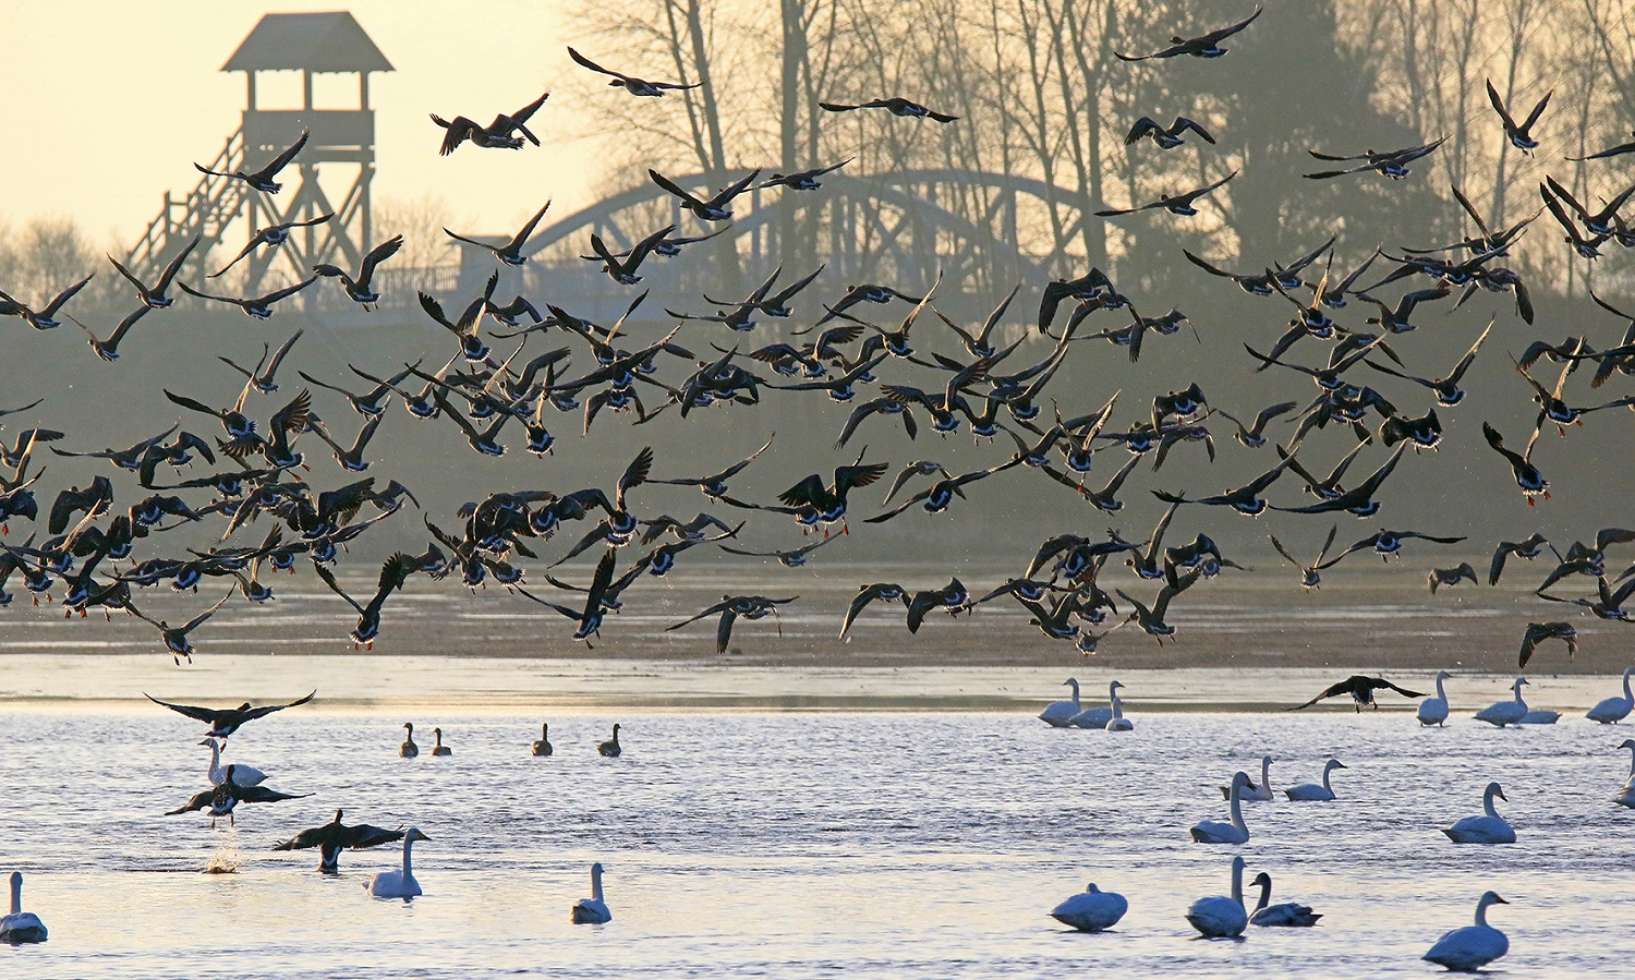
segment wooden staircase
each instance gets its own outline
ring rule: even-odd
[[[193,238],[198,235],[202,240],[191,261],[201,262],[214,246],[221,244],[224,232],[244,210],[245,197],[251,191],[242,180],[202,174],[201,178],[190,192],[179,198],[166,191],[161,209],[128,253],[125,265],[138,277],[148,281],[157,276],[166,262]],[[208,169],[229,174],[238,170],[244,165],[244,139],[242,127],[229,136]]]

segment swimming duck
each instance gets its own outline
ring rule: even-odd
[[[1497,813],[1494,802],[1495,798],[1508,800],[1498,782],[1490,782],[1484,791],[1483,800],[1484,815],[1461,818],[1450,828],[1443,829],[1443,833],[1454,843],[1497,844],[1510,844],[1516,842],[1516,835],[1513,827]]]

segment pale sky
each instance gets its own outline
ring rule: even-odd
[[[448,198],[454,215],[471,218],[477,232],[510,231],[549,196],[559,217],[594,200],[593,188],[611,177],[598,166],[597,138],[568,138],[594,130],[594,106],[575,105],[564,82],[577,69],[565,54],[565,44],[583,42],[592,32],[571,29],[564,4],[550,0],[483,0],[482,4],[425,0],[285,0],[276,3],[86,1],[6,3],[2,20],[10,42],[0,65],[0,126],[14,135],[0,161],[0,185],[6,189],[2,218],[14,227],[38,216],[72,216],[98,244],[134,239],[158,211],[164,190],[183,195],[198,180],[192,162],[209,163],[239,122],[245,91],[242,73],[222,73],[219,68],[264,13],[349,9],[397,70],[371,76],[371,100],[376,110],[377,168],[374,200],[435,194]],[[485,123],[497,111],[513,111],[548,88],[555,93],[530,125],[546,144],[516,152],[476,151],[469,145],[448,159],[436,153],[440,132],[426,116],[466,114]],[[299,107],[299,72],[263,73],[259,99],[263,108]],[[356,104],[353,76],[319,76],[314,98],[319,107]]]

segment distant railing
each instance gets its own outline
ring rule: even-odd
[[[128,254],[128,267],[140,277],[150,275],[180,247],[180,242],[199,234],[204,240],[199,254],[204,254],[219,241],[222,232],[242,208],[246,185],[232,178],[203,174],[192,190],[180,199],[173,198],[168,191],[164,194],[162,206]],[[243,130],[239,129],[229,136],[207,169],[230,174],[242,168],[244,153]]]

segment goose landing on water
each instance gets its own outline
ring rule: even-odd
[[[591,867],[592,894],[590,898],[582,899],[574,905],[571,911],[571,921],[576,924],[597,924],[610,922],[612,918],[611,912],[605,902],[602,882],[603,868],[600,863],[594,863]]]
[[[1241,798],[1243,791],[1252,784],[1246,773],[1240,771],[1234,775],[1229,798],[1231,817],[1230,823],[1204,820],[1189,829],[1194,842],[1209,844],[1242,844],[1247,842],[1250,836],[1241,812]]]
[[[1284,792],[1290,801],[1301,802],[1331,802],[1337,798],[1330,785],[1331,772],[1337,769],[1348,768],[1337,759],[1330,758],[1326,763],[1323,772],[1321,784],[1302,784],[1287,788]]]
[[[22,911],[22,888],[23,876],[18,871],[10,874],[10,914],[0,919],[0,942],[17,944],[46,942],[48,934],[47,928],[35,914]]]
[[[1481,898],[1476,908],[1475,924],[1445,933],[1422,958],[1451,970],[1473,972],[1507,954],[1509,943],[1504,933],[1488,925],[1486,919],[1487,909],[1494,904],[1509,904],[1494,891],[1487,891]]]
[[[1461,818],[1453,826],[1442,831],[1454,843],[1498,844],[1511,844],[1516,842],[1516,835],[1512,826],[1497,813],[1494,801],[1495,797],[1508,801],[1499,782],[1490,782],[1485,790],[1483,799],[1484,815]]]
[[[1231,897],[1219,896],[1202,898],[1192,903],[1186,915],[1188,921],[1204,938],[1235,938],[1241,936],[1248,923],[1248,916],[1243,904],[1243,887],[1242,878],[1245,862],[1241,856],[1233,858]]]
[[[1101,891],[1096,884],[1090,883],[1085,892],[1076,894],[1063,901],[1050,912],[1050,916],[1065,925],[1082,932],[1099,932],[1113,927],[1126,914],[1128,907],[1127,900],[1120,894]]]
[[[1072,688],[1072,699],[1068,701],[1055,701],[1046,706],[1038,717],[1049,725],[1056,728],[1068,727],[1071,720],[1080,714],[1083,710],[1080,700],[1079,681],[1071,677],[1062,683]]]
[[[403,836],[402,862],[400,870],[375,873],[363,886],[375,898],[412,898],[424,893],[412,873],[411,849],[414,841],[431,841],[428,837],[412,826]]]

